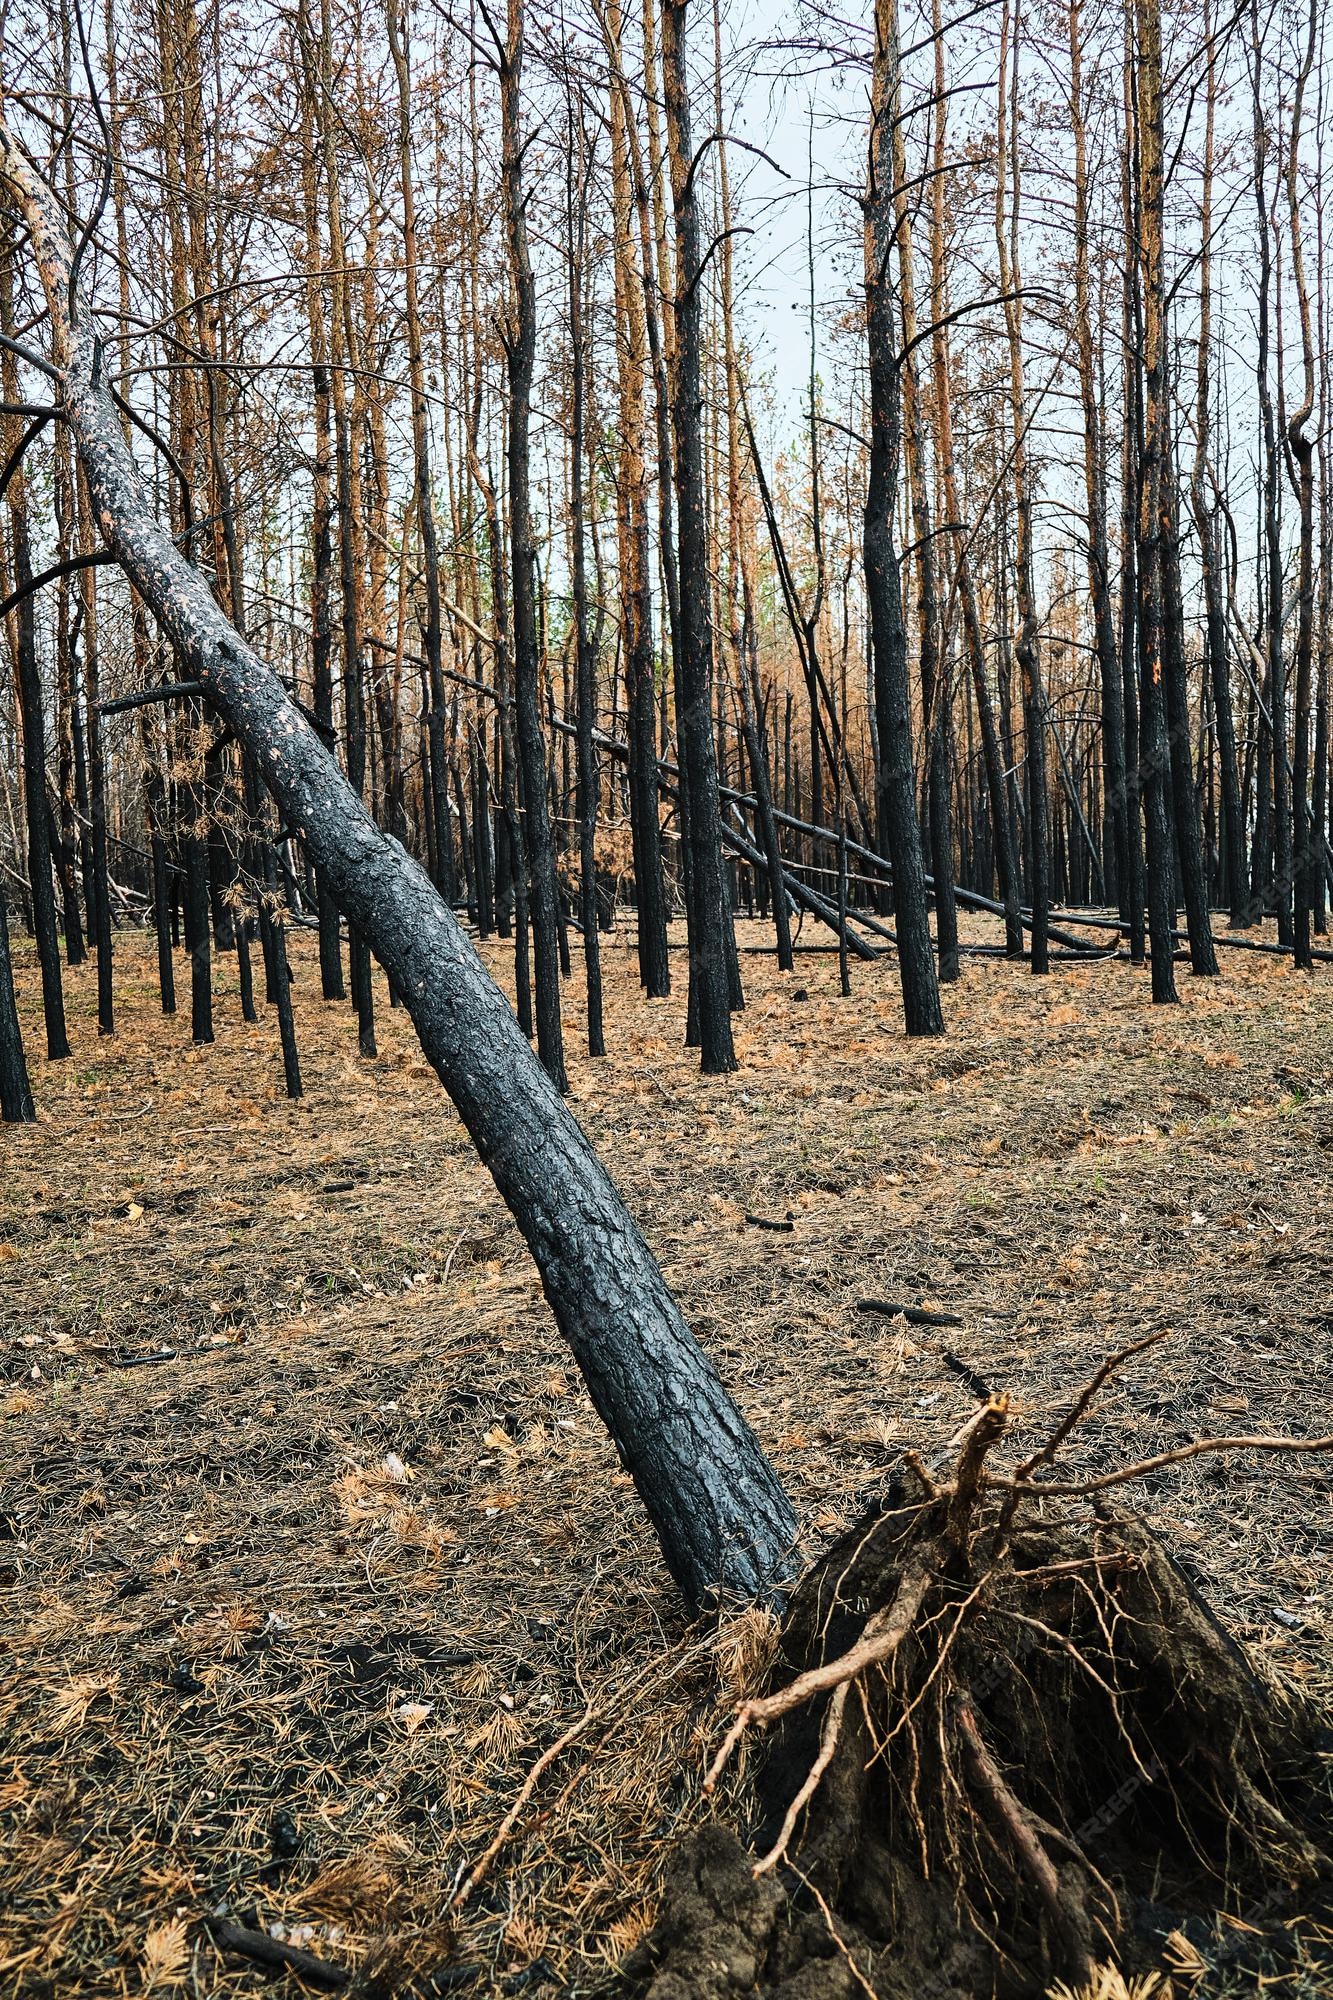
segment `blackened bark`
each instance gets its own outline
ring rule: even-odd
[[[75,967],[85,962],[86,955],[82,933],[82,924],[74,863],[75,845],[71,830],[68,837],[57,818],[54,806],[48,794],[47,807],[48,837],[59,890],[65,939],[65,959],[68,966]]]
[[[141,743],[145,768],[145,815],[149,837],[151,862],[151,887],[161,1008],[164,1015],[174,1014],[176,1006],[171,927],[173,890],[164,831],[166,820],[166,790],[157,761],[152,730],[145,713],[141,718]]]
[[[1259,275],[1256,321],[1256,376],[1263,444],[1262,520],[1266,575],[1267,649],[1266,704],[1269,725],[1261,734],[1263,757],[1260,773],[1258,819],[1254,848],[1256,916],[1262,913],[1261,901],[1271,854],[1279,942],[1289,948],[1293,946],[1291,789],[1287,753],[1287,699],[1283,625],[1285,586],[1279,507],[1280,477],[1278,434],[1269,371],[1270,338],[1273,321],[1273,257],[1266,179],[1269,136],[1261,93],[1262,47],[1258,29],[1259,11],[1256,5],[1252,13],[1254,190],[1257,212]],[[1272,798],[1271,847],[1267,805]]]
[[[64,1012],[62,976],[47,817],[45,720],[35,634],[35,601],[29,590],[17,607],[18,638],[16,667],[23,736],[24,787],[28,844],[28,873],[34,930],[40,966],[48,1059],[55,1060],[70,1055]],[[28,590],[32,577],[26,517],[21,504],[14,504],[11,515],[15,589]]]
[[[1124,358],[1124,486],[1120,583],[1120,666],[1125,737],[1127,877],[1126,883],[1131,963],[1142,965],[1146,956],[1144,912],[1146,889],[1141,807],[1143,799],[1137,669],[1138,630],[1137,489],[1140,372],[1137,346],[1127,337]],[[1127,302],[1124,325],[1130,330],[1136,313]],[[1136,296],[1135,287],[1127,284],[1126,291]]]
[[[1233,927],[1248,922],[1249,901],[1245,853],[1245,830],[1241,799],[1236,736],[1231,691],[1218,521],[1199,491],[1195,501],[1195,516],[1200,538],[1205,604],[1205,647],[1216,731],[1221,803],[1221,838],[1223,886]]]
[[[938,983],[930,936],[923,854],[915,805],[906,641],[894,527],[901,443],[901,388],[897,355],[898,312],[889,269],[896,229],[890,128],[898,62],[896,13],[891,0],[877,0],[875,61],[865,218],[865,273],[870,385],[871,449],[863,529],[863,560],[870,608],[877,743],[876,787],[879,842],[891,866],[905,1021],[909,1035],[943,1033]]]
[[[442,603],[439,578],[439,553],[431,469],[429,412],[426,400],[417,282],[417,241],[411,141],[411,97],[409,63],[409,21],[406,6],[399,17],[399,0],[387,0],[384,18],[398,87],[399,159],[404,245],[405,318],[408,345],[415,477],[426,609],[421,631],[427,665],[429,708],[427,761],[423,770],[424,806],[430,825],[436,883],[447,901],[453,901],[455,886],[448,806],[444,719],[445,694],[442,667]],[[390,830],[401,834],[400,814],[389,813]]]
[[[374,1001],[370,947],[362,932],[354,926],[349,929],[349,962],[351,995],[358,1026],[358,1043],[360,1056],[367,1059],[377,1057],[377,1047],[374,1020]],[[282,984],[279,980],[279,1004],[281,1008]]]
[[[843,998],[850,997],[851,991],[849,964],[847,918],[848,914],[848,863],[846,818],[844,813],[839,823],[838,864],[838,940],[840,991]]]
[[[1184,621],[1178,547],[1178,518],[1173,455],[1168,444],[1163,466],[1162,531],[1165,702],[1170,745],[1173,815],[1177,859],[1183,888],[1192,971],[1197,975],[1216,975],[1218,967],[1212,934],[1195,783],[1184,646]]]
[[[1029,897],[1032,910],[1031,945],[1031,967],[1033,974],[1045,974],[1049,969],[1050,866],[1048,832],[1045,700],[1041,677],[1037,629],[1030,603],[1030,591],[1024,594],[1029,607],[1022,614],[1015,649],[1023,690],[1025,746],[1024,762],[1029,850]]]
[[[295,1032],[291,993],[291,973],[285,946],[285,927],[281,920],[275,919],[271,926],[271,949],[275,978],[276,1002],[286,1093],[290,1099],[301,1099],[303,1090]],[[355,979],[355,958],[352,972]]]
[[[753,595],[747,575],[743,588],[742,625],[739,653],[742,728],[755,799],[757,827],[765,864],[764,881],[774,922],[779,970],[788,971],[795,969],[789,910],[777,825],[773,810],[768,764],[768,749],[762,713],[755,698],[758,685],[757,635]]]
[[[235,913],[234,927],[239,991],[242,1019],[247,1024],[257,1024],[258,1016],[254,1000],[253,979],[247,913],[242,905]]]
[[[535,577],[536,553],[530,501],[529,425],[536,342],[535,286],[528,247],[524,187],[521,100],[524,25],[522,0],[509,0],[507,43],[500,63],[505,214],[513,291],[513,317],[505,341],[509,389],[509,488],[512,570],[514,690],[535,978],[537,1039],[540,1058],[558,1091],[567,1090],[563,1050],[554,844],[549,810],[547,754],[540,712],[540,649]]]
[[[627,689],[627,725],[630,748],[630,808],[634,854],[640,980],[650,998],[665,998],[671,991],[667,930],[667,898],[663,871],[661,830],[658,815],[656,769],[657,758],[655,688],[652,652],[651,598],[647,582],[647,518],[641,509],[632,530],[642,537],[641,570],[625,600],[624,642]]]
[[[1153,1001],[1161,1005],[1177,999],[1174,976],[1175,861],[1170,795],[1170,767],[1162,665],[1162,609],[1160,519],[1154,507],[1153,525],[1140,539],[1138,551],[1139,720],[1141,780],[1144,798],[1147,857],[1147,891]],[[1145,450],[1144,481],[1155,486],[1155,475]],[[1154,503],[1144,500],[1145,511]]]
[[[570,180],[568,186],[568,243],[572,400],[570,498],[572,549],[572,583],[576,654],[577,798],[580,838],[580,912],[585,969],[589,1053],[596,1058],[605,1055],[595,853],[598,794],[598,776],[593,741],[596,718],[595,652],[589,631],[584,518],[584,475],[586,374],[583,305],[587,145],[580,126],[577,160],[574,152],[571,110]],[[580,193],[575,202],[576,167]]]
[[[185,805],[192,821],[183,841],[185,870],[184,893],[184,937],[191,964],[191,1034],[194,1044],[209,1044],[214,1040],[212,1011],[211,936],[208,886],[208,847],[197,831],[198,802],[192,788],[187,788]]]
[[[1006,788],[1004,762],[991,698],[985,675],[985,654],[970,568],[964,568],[960,558],[959,580],[985,772],[996,879],[1005,916],[1006,954],[1016,959],[1024,954],[1024,935],[1020,912],[1020,870]]]
[[[638,195],[627,92],[620,62],[621,11],[618,0],[609,0],[601,22],[612,79],[611,121],[614,219],[616,236],[614,267],[618,333],[619,463],[615,487],[620,564],[621,626],[630,753],[629,792],[640,979],[650,998],[665,997],[670,991],[666,893],[656,786],[657,729],[646,461],[645,392],[651,337],[657,341],[656,312],[643,281],[652,261],[645,189],[639,211],[642,266],[637,265],[631,229]],[[674,544],[670,527],[669,454],[664,396],[660,408],[659,450],[664,562],[674,567]]]
[[[496,928],[494,893],[494,860],[491,838],[491,820],[489,802],[489,782],[484,755],[479,741],[475,735],[470,744],[469,760],[472,804],[472,824],[478,931],[482,939],[490,936]]]
[[[680,744],[690,957],[691,1010],[697,1030],[704,1074],[721,1074],[737,1068],[730,1019],[732,997],[726,933],[732,927],[722,864],[717,764],[712,728],[713,656],[709,560],[701,428],[700,234],[685,48],[687,0],[667,0],[663,10],[663,70],[676,241],[675,354],[671,395],[679,549],[678,731]]]
[[[1164,184],[1161,32],[1158,0],[1135,0],[1138,125],[1138,269],[1143,320],[1144,390],[1139,496],[1138,589],[1141,763],[1145,785],[1149,919],[1153,1001],[1160,1004],[1176,1001],[1174,970],[1175,860],[1170,799],[1171,753],[1168,740],[1164,671],[1166,636],[1166,539],[1168,520],[1168,364],[1165,321],[1166,294],[1163,261]]]
[[[913,531],[917,540],[918,613],[920,634],[920,677],[927,746],[927,813],[933,873],[939,979],[947,984],[960,978],[960,968],[954,872],[951,790],[950,720],[951,692],[941,635],[934,544],[933,514],[926,485],[924,440],[919,434],[919,394],[908,357],[903,380],[911,385],[910,420],[917,428],[909,462]],[[909,338],[915,338],[915,312],[908,318]]]
[[[312,614],[312,707],[317,720],[331,733],[333,726],[332,636],[331,631],[332,525],[330,450],[330,394],[327,370],[321,363],[314,371],[316,469],[313,529]],[[316,871],[316,903],[322,997],[327,1001],[341,1001],[346,998],[341,949],[340,919],[337,905]]]
[[[9,938],[7,909],[3,887],[0,882],[0,1117],[8,1123],[29,1122],[35,1120],[35,1111],[26,1064],[13,983]]]

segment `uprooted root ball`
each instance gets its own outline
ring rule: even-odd
[[[783,1631],[783,1657],[796,1678],[741,1710],[718,1762],[767,1727],[753,1854],[720,1826],[708,1829],[677,1856],[657,1929],[630,1969],[654,2000],[753,1993],[803,2000],[867,1993],[889,2000],[1040,1993],[1059,1976],[1077,1985],[1107,1960],[1129,1967],[1160,1964],[1164,1935],[1193,1913],[1249,1907],[1327,1872],[1326,1837],[1308,1780],[1312,1719],[1257,1673],[1153,1535],[1136,1519],[1047,1499],[1018,1509],[1011,1489],[980,1474],[981,1457],[1005,1424],[1002,1402],[979,1416],[950,1485],[936,1489],[919,1466],[920,1496],[869,1519],[831,1550],[796,1588]]]

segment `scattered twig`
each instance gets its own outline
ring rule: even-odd
[[[938,1349],[940,1358],[948,1369],[962,1379],[974,1395],[984,1401],[989,1399],[993,1393],[990,1387],[976,1372],[971,1366],[947,1348]]]
[[[1029,1481],[986,1474],[984,1483],[1021,1494],[1054,1497],[1082,1497],[1143,1477],[1152,1472],[1202,1454],[1245,1449],[1279,1452],[1333,1452],[1333,1436],[1305,1439],[1262,1436],[1255,1435],[1204,1439],[1085,1482]]]
[[[1013,1487],[1002,1507],[996,1540],[997,1548],[1003,1545],[1022,1489],[1019,1483],[1027,1481],[1042,1465],[1051,1463],[1061,1444],[1076,1426],[1113,1372],[1130,1359],[1165,1339],[1172,1329],[1163,1327],[1107,1357],[1041,1447],[1015,1470]]]
[[[543,1774],[559,1756],[580,1734],[597,1712],[595,1704],[589,1703],[581,1717],[559,1737],[536,1759],[515,1800],[489,1844],[446,1901],[445,1912],[459,1910],[466,1902],[509,1837]]]
[[[449,1251],[444,1265],[442,1269],[439,1282],[442,1288],[448,1282],[456,1256],[466,1241],[469,1233],[466,1227],[459,1235]]]
[[[892,1317],[903,1317],[909,1325],[921,1327],[962,1327],[966,1323],[962,1318],[949,1312],[897,1303],[874,1298],[864,1298],[856,1302],[856,1311]]]
[[[304,1949],[273,1938],[266,1933],[228,1922],[211,1920],[208,1926],[214,1944],[222,1953],[244,1957],[271,1970],[293,1972],[310,1984],[327,1991],[341,1991],[350,1985],[352,1976],[350,1969],[319,1958]]]

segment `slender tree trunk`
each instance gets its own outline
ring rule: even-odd
[[[569,275],[571,395],[570,492],[571,575],[576,663],[577,795],[580,841],[580,910],[585,969],[589,1055],[605,1056],[597,892],[596,837],[599,784],[594,744],[596,721],[596,654],[589,629],[585,539],[584,472],[587,364],[584,316],[587,202],[586,193],[592,157],[583,123],[580,101],[576,140],[573,90],[567,93],[569,159],[567,189],[567,247]]]
[[[731,922],[722,867],[717,766],[713,730],[713,638],[709,596],[708,541],[701,433],[702,396],[699,280],[701,276],[698,203],[685,48],[687,0],[665,0],[663,11],[663,72],[676,243],[676,284],[673,317],[675,351],[672,392],[677,527],[679,536],[679,701],[677,719],[689,858],[690,973],[704,1074],[722,1074],[737,1067],[730,1022],[731,997],[726,934]]]
[[[1201,235],[1198,364],[1195,420],[1196,450],[1189,492],[1199,541],[1205,605],[1205,651],[1216,736],[1221,815],[1221,870],[1233,928],[1248,922],[1249,899],[1245,857],[1245,832],[1241,801],[1227,641],[1220,521],[1208,494],[1212,412],[1212,253],[1217,67],[1210,0],[1204,0],[1203,31],[1207,54],[1207,95],[1200,223]]]
[[[98,1034],[105,1038],[115,1033],[112,930],[108,873],[107,810],[107,777],[102,738],[101,695],[95,570],[86,567],[80,574],[82,608],[83,684],[87,716],[86,730],[92,855],[95,899],[89,914],[93,924],[97,962]],[[78,508],[80,553],[91,553],[94,533],[82,503]]]
[[[1311,930],[1316,875],[1322,875],[1322,858],[1315,845],[1309,793],[1310,742],[1313,698],[1315,491],[1314,440],[1306,431],[1314,411],[1316,391],[1315,349],[1310,296],[1305,269],[1299,177],[1304,95],[1313,66],[1320,11],[1316,0],[1310,0],[1307,37],[1293,101],[1286,168],[1293,279],[1297,300],[1301,338],[1302,388],[1299,402],[1287,415],[1287,443],[1299,511],[1299,527],[1292,794],[1293,812],[1293,940],[1295,964],[1302,969],[1313,970]]]
[[[62,1059],[70,1054],[65,1020],[61,966],[47,813],[45,727],[41,682],[37,659],[34,598],[30,593],[21,600],[14,615],[17,627],[16,667],[23,736],[23,758],[30,897],[41,976],[48,1060]],[[32,579],[24,490],[17,475],[9,488],[15,589],[29,588]]]
[[[6,898],[0,881],[0,1118],[7,1123],[31,1122],[36,1118],[24,1052],[13,982]]]
[[[927,811],[933,876],[939,977],[942,983],[956,981],[960,973],[951,809],[950,692],[938,597],[935,537],[926,468],[925,422],[915,354],[919,343],[914,276],[914,250],[909,203],[903,119],[900,105],[893,114],[899,281],[904,356],[900,371],[903,403],[903,454],[906,462],[913,534],[916,542],[917,611],[920,640],[919,664],[927,769]]]
[[[1141,754],[1146,802],[1149,918],[1153,1001],[1160,1004],[1176,1001],[1174,974],[1175,861],[1169,794],[1171,768],[1163,671],[1165,613],[1164,542],[1167,531],[1168,371],[1163,260],[1163,178],[1160,19],[1156,0],[1135,0],[1138,182],[1138,282],[1143,317],[1144,397],[1137,551]]]
[[[421,542],[425,613],[421,629],[427,668],[430,709],[428,721],[429,766],[423,771],[424,805],[433,829],[437,884],[448,901],[455,895],[447,790],[444,732],[446,698],[442,667],[442,614],[439,547],[435,516],[429,413],[426,398],[421,321],[417,276],[418,254],[414,179],[412,169],[408,10],[404,0],[385,0],[386,24],[398,91],[398,144],[404,254],[404,312],[408,349],[417,512]]]
[[[535,972],[537,1041],[540,1058],[559,1091],[567,1090],[562,1041],[557,897],[554,848],[548,802],[548,765],[540,712],[540,657],[535,586],[536,555],[530,503],[529,423],[536,340],[535,284],[529,255],[523,178],[522,81],[524,30],[524,0],[509,0],[507,37],[500,63],[503,152],[502,177],[512,296],[511,319],[505,338],[509,393],[509,502],[511,542],[514,688]]]
[[[891,864],[905,1022],[909,1035],[943,1033],[943,1021],[928,919],[925,874],[915,800],[906,642],[895,535],[901,440],[901,382],[897,356],[900,316],[891,270],[896,231],[892,120],[898,92],[899,54],[896,0],[876,0],[874,61],[864,235],[866,304],[870,391],[871,451],[863,527],[863,562],[870,609],[877,739],[877,800],[881,851]]]
[[[1256,839],[1257,902],[1266,884],[1270,854],[1280,944],[1292,948],[1292,839],[1286,717],[1287,704],[1283,622],[1285,586],[1279,511],[1281,478],[1279,444],[1269,368],[1270,340],[1274,306],[1273,253],[1267,190],[1267,167],[1270,139],[1262,99],[1263,55],[1258,0],[1253,0],[1251,38],[1253,85],[1253,171],[1258,230],[1259,276],[1256,322],[1256,374],[1263,446],[1262,522],[1266,569],[1267,653],[1265,701],[1268,716],[1266,754],[1262,758],[1257,812],[1260,823]],[[1267,821],[1269,799],[1272,813],[1271,846]]]
[[[615,225],[614,282],[618,328],[619,460],[616,490],[623,657],[630,752],[629,781],[640,979],[650,998],[664,998],[670,991],[666,898],[658,807],[655,690],[646,457],[645,406],[649,348],[642,273],[634,239],[635,203],[627,90],[621,63],[621,12],[619,0],[608,0],[601,28],[612,76],[611,109],[612,204]],[[646,226],[639,231],[644,255],[648,249]]]
[[[1168,419],[1162,471],[1161,530],[1163,597],[1163,654],[1166,711],[1169,734],[1176,855],[1183,889],[1192,972],[1214,977],[1219,969],[1212,935],[1193,766],[1191,726],[1186,679],[1184,621],[1179,556],[1179,522],[1174,451],[1170,436]]]
[[[1022,0],[1003,0],[997,108],[995,231],[1009,351],[1012,436],[1011,466],[1015,506],[1016,541],[1014,575],[1018,627],[1015,650],[1023,691],[1028,840],[1030,869],[1029,898],[1032,907],[1031,968],[1035,975],[1049,970],[1048,926],[1050,906],[1046,756],[1046,707],[1040,661],[1040,629],[1035,592],[1033,515],[1027,447],[1027,417],[1022,344],[1021,270],[1018,251],[1020,218],[1018,10]],[[1006,180],[1012,181],[1006,218]]]
[[[932,0],[935,82],[931,241],[932,360],[936,449],[947,517],[943,525],[951,535],[953,580],[962,611],[963,631],[977,715],[990,816],[995,870],[1005,915],[1007,953],[1015,958],[1024,952],[1024,936],[1019,911],[1019,870],[1006,791],[1004,763],[987,676],[984,641],[972,568],[971,531],[962,519],[954,443],[952,382],[948,328],[949,301],[945,247],[946,124],[948,99],[941,0]]]
[[[1087,511],[1089,589],[1092,602],[1094,637],[1101,691],[1101,740],[1106,830],[1102,851],[1104,895],[1126,915],[1129,866],[1123,694],[1113,615],[1107,521],[1105,426],[1092,330],[1086,127],[1082,73],[1082,8],[1079,0],[1071,0],[1069,19],[1071,125],[1075,141],[1074,232],[1075,274],[1075,333],[1083,424],[1084,470]]]

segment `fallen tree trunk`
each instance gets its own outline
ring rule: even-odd
[[[845,935],[848,946],[860,958],[867,961],[876,960],[882,955],[842,921],[836,908],[801,881],[784,864],[781,870],[782,887],[794,905],[807,911],[831,929],[840,939]],[[723,820],[721,826],[723,842],[758,870],[766,867],[766,859],[761,850],[736,827]]]
[[[434,885],[398,841],[380,829],[273,671],[243,640],[155,516],[102,375],[96,334],[70,295],[71,247],[59,205],[0,117],[0,167],[26,220],[50,312],[54,356],[38,364],[54,377],[104,538],[172,644],[183,676],[197,683],[254,759],[287,827],[301,839],[348,921],[359,928],[402,997],[426,1052],[525,1238],[555,1317],[656,1529],[668,1566],[686,1594],[696,1602],[719,1587],[748,1596],[772,1595],[786,1573],[796,1525],[790,1504],[756,1439],[682,1318],[650,1250],[588,1140],[533,1054],[505,1001]]]

